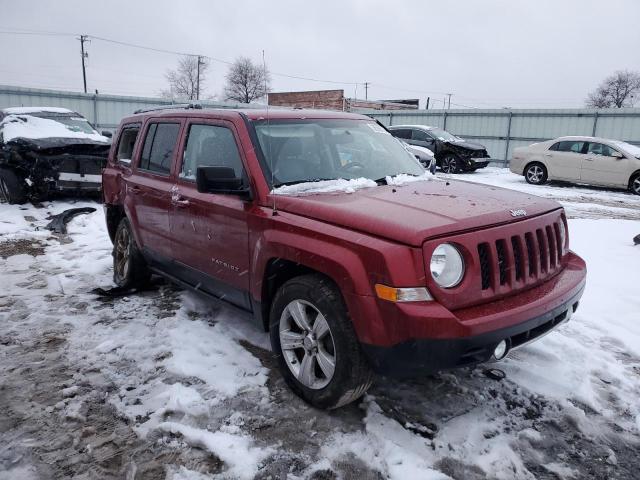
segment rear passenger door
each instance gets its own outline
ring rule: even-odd
[[[164,263],[171,257],[173,250],[172,234],[170,230],[169,215],[171,207],[171,191],[174,181],[176,149],[182,126],[182,120],[162,119],[148,121],[141,138],[142,144],[131,175],[124,179],[126,194],[125,204],[134,223],[134,230],[138,237],[139,246],[155,261]]]
[[[173,193],[173,205],[171,217],[171,225],[174,232],[176,266],[180,271],[176,272],[183,280],[211,294],[244,308],[250,308],[249,297],[249,272],[250,264],[248,239],[248,215],[252,203],[236,195],[201,193],[196,190],[196,173],[199,166],[224,166],[233,168],[237,177],[243,177],[248,186],[248,182],[243,163],[243,153],[232,122],[195,119],[187,122],[183,152]]]
[[[571,181],[579,181],[581,177],[582,162],[584,159],[587,146],[587,142],[576,140],[566,140],[558,142],[551,146],[549,150],[545,155],[546,159],[545,163],[548,169],[549,178]]]

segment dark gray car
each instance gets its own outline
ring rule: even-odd
[[[473,171],[487,166],[490,161],[490,157],[483,145],[466,141],[440,128],[421,125],[399,125],[387,127],[394,136],[411,145],[415,145],[427,148],[433,152],[438,166],[446,173],[457,173],[465,171]]]

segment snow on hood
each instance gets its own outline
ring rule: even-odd
[[[16,138],[33,139],[56,138],[69,138],[86,139],[99,142],[109,143],[109,139],[101,135],[96,132],[92,134],[72,130],[63,124],[54,120],[41,118],[29,115],[21,115],[11,114],[4,118],[0,124],[2,130],[4,142],[7,142]]]
[[[293,185],[287,185],[275,188],[271,192],[272,194],[298,196],[298,195],[328,193],[352,193],[360,189],[378,186],[375,181],[365,178],[358,178],[349,180],[343,179],[305,182]]]
[[[379,186],[376,182],[367,178],[348,179],[341,179],[307,182],[297,184],[278,187],[272,190],[271,193],[277,195],[300,196],[305,195],[329,193],[353,193],[358,190],[365,188],[369,188]],[[419,181],[427,181],[437,179],[434,175],[426,171],[423,175],[417,176],[405,174],[401,174],[392,177],[390,176],[385,177],[387,184],[398,186]]]
[[[9,115],[14,114],[23,114],[40,113],[45,112],[66,114],[75,113],[74,111],[65,108],[55,107],[10,107],[2,110],[2,112]]]
[[[388,176],[385,179],[388,185],[400,186],[405,184],[410,183],[421,181],[430,181],[435,180],[442,181],[433,174],[429,172],[425,172],[425,173],[419,176],[410,175],[406,174],[400,174],[394,177]]]

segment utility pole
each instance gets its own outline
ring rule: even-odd
[[[428,97],[427,96],[426,105],[425,109],[427,110],[429,109],[430,97]]]
[[[448,94],[448,105],[447,109],[450,109],[451,101],[451,99],[452,93],[448,93],[447,96]]]
[[[81,43],[81,49],[82,67],[83,81],[84,89],[84,93],[87,93],[86,68],[85,63],[85,59],[88,58],[88,53],[85,52],[84,45],[85,42],[89,41],[87,35],[81,35],[79,39]]]
[[[365,100],[368,100],[368,87],[370,84],[370,82],[364,82],[365,92]]]
[[[204,61],[202,60],[202,56],[198,55],[197,58],[197,70],[196,91],[196,100],[199,100],[200,90],[200,69],[201,65],[204,65]]]

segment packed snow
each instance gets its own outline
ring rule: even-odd
[[[90,290],[111,285],[111,247],[101,211],[71,220],[68,236],[53,236],[43,230],[48,214],[91,203],[54,202],[41,207],[0,205],[0,385],[0,405],[7,420],[0,420],[0,478],[92,477],[90,472],[100,471],[99,478],[131,478],[152,464],[161,478],[177,480],[276,478],[302,479],[343,478],[436,479],[637,478],[640,437],[640,298],[640,246],[634,246],[631,238],[640,233],[640,199],[624,192],[556,185],[533,187],[506,170],[486,169],[457,179],[509,187],[561,200],[565,207],[589,205],[574,209],[569,224],[571,246],[588,264],[587,286],[579,309],[569,322],[538,341],[510,353],[506,360],[491,366],[505,370],[507,378],[499,383],[483,375],[484,366],[412,380],[379,379],[363,401],[333,412],[318,411],[304,404],[285,386],[271,360],[267,335],[254,327],[246,316],[162,283],[150,291],[111,300],[100,300]],[[26,249],[11,253],[9,247],[17,242]]]
[[[0,128],[2,131],[4,142],[8,142],[17,138],[31,139],[62,138],[84,139],[107,143],[111,140],[95,132],[93,133],[87,133],[73,130],[61,123],[54,120],[41,118],[30,115],[8,115],[0,123]]]

